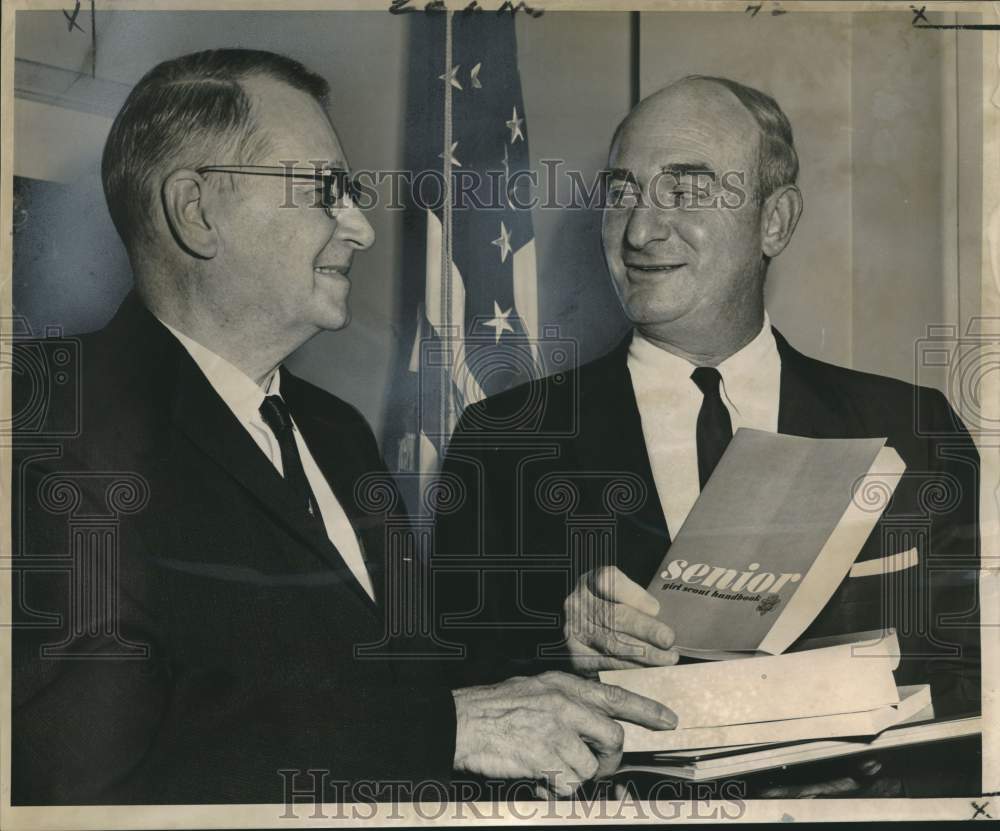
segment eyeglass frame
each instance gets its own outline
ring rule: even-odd
[[[359,192],[348,170],[339,167],[317,168],[307,170],[284,166],[252,165],[205,165],[195,169],[199,175],[211,172],[217,172],[241,175],[251,175],[279,177],[287,179],[298,178],[321,182],[323,186],[320,205],[328,215],[334,216],[336,211],[346,209],[343,201],[346,196],[356,205]],[[335,184],[339,185],[339,194],[334,198],[333,192]]]

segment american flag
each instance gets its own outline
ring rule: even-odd
[[[399,448],[398,468],[431,475],[436,471],[448,438],[465,406],[537,375],[538,311],[534,235],[530,209],[528,130],[521,90],[513,15],[489,12],[469,15],[449,13],[411,18],[411,45],[406,128],[406,159],[414,191],[404,219],[405,290],[413,316],[413,338],[407,365],[413,403]]]

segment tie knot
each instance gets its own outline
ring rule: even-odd
[[[719,386],[721,382],[721,375],[717,369],[713,367],[697,367],[693,371],[690,377],[698,387],[704,395],[719,396]]]
[[[292,422],[291,415],[286,403],[278,394],[265,397],[259,408],[260,414],[267,425],[277,436],[292,429]]]

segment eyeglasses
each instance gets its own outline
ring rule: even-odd
[[[349,206],[348,201],[352,204],[357,204],[359,192],[348,171],[341,168],[306,169],[281,166],[239,165],[211,165],[197,168],[196,172],[200,174],[215,172],[243,175],[272,176],[295,180],[318,182],[322,184],[320,205],[330,215]]]

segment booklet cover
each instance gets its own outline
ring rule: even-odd
[[[673,627],[680,653],[705,658],[724,658],[756,653],[779,654],[789,647],[818,615],[846,575],[891,497],[905,468],[899,456],[880,439],[814,439],[739,428],[672,544],[648,590],[660,601],[659,618]]]

